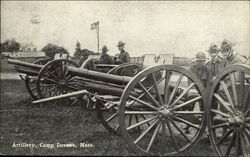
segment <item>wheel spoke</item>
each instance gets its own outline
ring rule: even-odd
[[[229,112],[233,114],[235,112],[228,106],[234,106],[232,105],[231,105],[223,100],[217,93],[214,93],[214,97],[221,103],[219,104],[222,104],[225,109]]]
[[[118,115],[117,111],[116,113],[109,117],[106,121],[108,123]]]
[[[138,82],[139,85],[145,93],[153,102],[155,104],[159,107],[161,106],[149,92],[146,88],[142,83]]]
[[[238,99],[236,90],[235,81],[233,73],[230,73],[229,75],[231,82],[233,92],[234,100],[236,107],[238,104]]]
[[[46,87],[51,86],[55,86],[57,84],[43,84],[39,86],[42,87]]]
[[[225,156],[228,156],[230,154],[232,146],[233,146],[235,140],[236,134],[237,133],[234,133],[229,145],[226,151]]]
[[[174,119],[175,121],[179,121],[184,123],[190,126],[199,130],[200,130],[200,127],[190,122],[179,117],[175,117]]]
[[[173,136],[173,132],[169,121],[168,120],[166,121],[167,125],[170,135],[171,138],[174,143],[175,150],[178,151],[178,147],[176,139],[174,135]]]
[[[53,87],[55,88],[50,89],[43,93],[41,94],[44,95],[56,89],[58,87]]]
[[[218,128],[227,126],[227,125],[226,121],[225,123],[223,123],[212,126],[212,129],[217,129]]]
[[[48,74],[47,76],[50,76],[51,75],[54,79],[58,81],[59,80],[58,77],[57,77],[53,74],[54,70],[53,72],[49,72],[47,68],[46,71]]]
[[[159,113],[155,111],[125,111],[126,116],[127,115],[132,115],[130,114],[135,115],[139,115],[137,114],[144,115],[154,115]]]
[[[245,127],[244,132],[246,133],[246,137],[247,135],[249,140],[250,138],[250,133],[248,129],[246,128]]]
[[[231,118],[231,116],[218,110],[212,109],[211,108],[211,112],[215,113],[227,118]]]
[[[165,81],[164,94],[164,103],[167,104],[169,92],[169,86],[170,78],[172,73],[171,73],[168,71],[166,71]]]
[[[58,82],[52,79],[45,77],[42,78],[42,79],[50,81],[57,84]]]
[[[227,133],[226,133],[218,140],[216,144],[217,146],[221,144],[233,131],[231,128]]]
[[[245,99],[243,111],[247,111],[245,110],[249,109],[250,99],[250,91],[248,91],[248,94],[246,99]]]
[[[157,116],[153,116],[155,117],[152,117],[148,119],[135,123],[135,124],[128,127],[127,130],[130,130],[144,124],[157,118]]]
[[[133,100],[146,106],[152,109],[157,110],[159,109],[157,108],[154,106],[153,106],[146,102],[142,100],[136,98],[130,95],[129,98],[133,99]]]
[[[159,99],[161,105],[163,105],[164,104],[160,93],[159,90],[155,76],[155,75],[156,74],[152,73],[153,82],[154,88],[156,92]]]
[[[137,115],[134,115],[136,120],[137,125],[139,122]],[[141,131],[140,126],[137,127],[139,132]]]
[[[246,134],[243,130],[242,135],[244,138],[247,144],[247,146],[249,146],[250,148],[249,136],[248,138]]]
[[[193,115],[198,114],[204,114],[204,111],[174,111],[174,114],[189,114]]]
[[[245,84],[244,86],[245,77],[245,73],[244,72],[240,72],[240,88],[239,93],[240,99],[239,100],[239,104],[242,108],[242,106],[244,102],[244,94],[245,96],[244,89]]]
[[[147,128],[148,129],[144,131],[134,142],[136,145],[150,130],[157,124],[158,120],[156,120]]]
[[[170,119],[170,121],[173,125],[182,135],[182,137],[183,135],[185,139],[190,143],[191,143],[191,141],[187,136],[178,126],[175,122]]]
[[[191,83],[181,94],[170,106],[174,106],[182,97],[183,99],[183,97],[195,84],[196,83]]]
[[[30,89],[32,91],[38,88],[36,86]]]
[[[145,121],[146,119],[147,118],[143,115],[140,115],[142,116]],[[148,126],[150,126],[149,122],[148,124],[147,122]]]
[[[201,99],[203,97],[199,96],[197,97],[196,97],[183,103],[179,105],[174,106],[173,109],[174,110],[175,110],[189,104],[197,101]]]
[[[162,125],[162,137],[161,142],[162,140],[161,147],[161,152],[163,155],[165,148],[165,143],[166,139],[165,141],[166,137],[166,124],[165,120],[163,120],[161,121]]]
[[[178,88],[183,77],[183,74],[181,74],[178,79],[174,89],[173,90],[171,94],[169,99],[168,104],[170,104],[175,96]]]
[[[246,112],[245,110],[244,116],[246,117],[250,114],[250,110],[249,108]]]
[[[149,152],[151,148],[157,134],[160,128],[161,124],[162,123],[158,123],[158,126],[156,127],[151,139],[146,151]]]
[[[247,155],[248,149],[249,148],[246,148],[250,146],[248,145],[244,142],[244,136],[241,134],[239,134],[240,141],[240,145],[242,152],[243,157],[246,155]]]
[[[229,101],[232,106],[234,105],[234,104],[231,97],[226,85],[224,81],[220,81],[220,83]]]
[[[145,95],[145,93],[143,93],[137,98],[139,99]],[[158,84],[165,78],[161,78],[158,82],[157,80],[157,84]],[[149,91],[155,86],[152,86],[148,88],[147,91]],[[129,105],[128,106],[128,107],[133,105],[135,102],[135,101]]]
[[[129,125],[128,125],[129,127],[132,123],[132,116],[134,115],[130,115],[129,118]]]
[[[235,153],[236,151],[236,156],[239,156],[240,144],[240,139],[239,132],[236,132],[236,149]]]

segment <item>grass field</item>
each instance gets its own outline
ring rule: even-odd
[[[84,111],[81,105],[57,104],[36,105],[31,103],[30,97],[26,91],[24,83],[20,80],[1,80],[1,90],[0,135],[0,155],[75,155],[80,156],[93,155],[98,156],[102,155],[109,156],[131,156],[136,155],[128,147],[122,137],[116,136],[111,134],[102,126],[97,117],[95,111]],[[203,139],[190,151],[178,155],[187,156],[205,156],[214,155],[207,139]],[[77,148],[55,148],[51,149],[47,148],[39,147],[40,143],[48,144],[67,143],[73,143],[77,145]],[[12,147],[14,143],[19,143],[36,144],[37,147],[33,149],[29,148],[18,148]],[[94,145],[94,147],[86,148],[80,148],[79,143],[88,143]]]

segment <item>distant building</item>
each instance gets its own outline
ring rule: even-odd
[[[36,46],[32,43],[28,44],[21,44],[20,51],[16,52],[2,52],[1,55],[6,57],[15,58],[29,58],[34,57],[36,58],[45,57],[45,52],[39,51],[38,50],[37,46]]]
[[[32,43],[28,43],[30,44],[21,44],[20,51],[23,52],[37,52],[38,50],[37,46],[36,46]]]

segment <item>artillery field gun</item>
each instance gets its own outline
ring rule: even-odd
[[[60,59],[51,61],[44,65],[33,63],[27,63],[9,59],[9,63],[14,65],[18,72],[26,75],[25,79],[35,104],[75,97],[81,97],[86,94],[92,103],[92,108],[96,109],[101,122],[107,130],[114,134],[121,135],[135,153],[147,155],[164,155],[168,156],[175,155],[188,150],[200,140],[207,126],[210,140],[215,152],[220,156],[242,156],[246,157],[250,155],[250,146],[249,142],[250,136],[250,85],[249,81],[250,71],[249,65],[238,64],[229,66],[223,69],[211,82],[209,88],[205,89],[202,84],[195,75],[184,68],[164,61],[163,64],[144,68],[142,64],[130,63],[119,65],[94,65],[94,67],[105,68],[110,68],[109,72],[102,72],[92,68],[87,68],[90,62],[88,59],[80,66],[72,61],[65,59]],[[186,126],[190,127],[190,133],[186,134],[182,128]]]

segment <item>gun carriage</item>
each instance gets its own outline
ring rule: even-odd
[[[105,128],[111,132],[122,136],[132,150],[138,154],[151,155],[176,155],[188,150],[198,142],[207,129],[211,143],[216,153],[220,156],[238,155],[247,156],[250,154],[249,142],[250,136],[250,110],[249,106],[250,88],[249,79],[250,73],[250,69],[249,65],[232,65],[225,68],[220,72],[216,78],[212,79],[209,88],[205,89],[202,84],[195,75],[184,68],[176,65],[168,65],[164,64],[146,68],[141,71],[140,66],[132,64],[130,66],[120,65],[121,69],[128,67],[129,71],[133,71],[129,76],[125,76],[118,72],[117,67],[107,73],[81,68],[65,60],[54,61],[55,64],[48,63],[44,65],[26,63],[9,59],[9,63],[14,64],[18,72],[33,76],[37,76],[36,84],[39,98],[32,103],[42,103],[66,98],[82,96],[84,94],[90,95],[95,104],[98,116]],[[187,135],[182,128],[188,126],[191,132]]]

